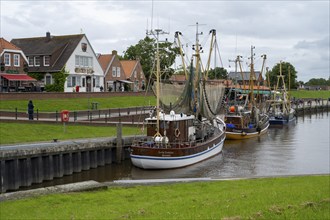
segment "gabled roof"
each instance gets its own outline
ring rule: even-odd
[[[120,61],[124,70],[124,71],[126,78],[130,78],[138,62],[137,60],[122,60]]]
[[[106,74],[106,71],[109,65],[110,65],[113,58],[113,55],[111,54],[101,54],[100,56],[99,54],[98,60],[105,74]]]
[[[13,44],[3,38],[0,38],[0,55],[5,49],[12,50],[21,50],[20,48]]]
[[[16,45],[22,49],[26,56],[49,55],[51,56],[51,62],[52,66],[46,67],[30,67],[28,71],[35,72],[55,72],[59,71],[63,68],[83,37],[86,35],[82,34],[74,35],[54,36],[50,36],[48,32],[45,37],[26,38],[16,39],[12,39],[11,42]]]
[[[244,80],[246,80],[246,81],[250,79],[250,72],[231,72],[228,74],[228,78],[234,80],[236,79],[240,81],[243,80],[242,77],[243,74]],[[257,79],[260,77],[261,72],[259,71],[255,71],[256,80]]]

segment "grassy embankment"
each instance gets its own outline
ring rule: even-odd
[[[53,141],[53,139],[63,140],[74,139],[90,138],[111,137],[115,137],[117,134],[117,128],[112,126],[87,126],[72,124],[67,124],[64,133],[64,128],[62,124],[39,124],[17,123],[9,123],[1,122],[0,127],[0,145],[6,144],[25,143],[32,142],[49,141]],[[141,135],[141,129],[137,127],[128,127],[122,126],[122,132],[123,136],[136,135]]]
[[[232,219],[330,219],[330,198],[329,175],[324,176],[314,176],[258,179],[214,182],[181,183],[149,186],[119,187],[112,187],[106,190],[87,192],[56,194],[0,203],[1,210],[0,219],[7,219]]]
[[[141,96],[124,96],[122,97],[95,98],[86,99],[88,98],[57,99],[43,100],[33,100],[34,108],[35,112],[37,109],[41,112],[52,112],[64,110],[75,111],[82,110],[86,110],[90,109],[91,103],[94,102],[99,102],[98,109],[120,108],[129,107],[156,105],[156,100],[154,96],[149,96],[145,97]],[[3,110],[15,111],[15,108],[17,108],[19,112],[26,112],[27,108],[28,100],[0,100],[0,109]]]
[[[85,126],[69,124],[66,127],[66,132],[64,133],[63,125],[45,124],[8,123],[1,122],[0,127],[0,144],[7,144],[22,143],[42,141],[50,141],[54,139],[64,140],[71,139],[87,138],[108,137],[116,136],[116,127],[103,127]],[[37,109],[41,112],[55,112],[56,110],[60,111],[64,109],[72,111],[77,110],[87,110],[89,106],[88,103],[95,102],[99,102],[99,108],[103,109],[114,108],[133,107],[138,106],[155,105],[155,97],[153,96],[142,97],[141,95],[136,97],[120,97],[98,98],[92,98],[89,100],[85,98],[75,99],[65,99],[43,100],[34,100],[35,110]],[[25,112],[27,109],[27,100],[0,100],[0,109],[14,111],[16,107],[18,111]],[[139,128],[133,126],[131,127],[123,127],[123,136],[142,134]]]
[[[290,91],[290,93],[291,97],[300,98],[313,98],[313,99],[317,98],[326,99],[330,98],[330,91],[320,90],[321,91],[304,90],[299,90],[295,91]]]

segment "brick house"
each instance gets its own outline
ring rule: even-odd
[[[142,91],[146,89],[146,80],[141,64],[139,60],[121,60],[122,67],[123,67],[126,78],[128,80],[131,82],[134,82],[130,85],[130,89],[135,92]]]
[[[55,83],[54,82],[54,74],[63,70],[67,71],[69,75],[66,80],[64,87],[64,92],[71,92],[75,91],[84,92],[98,92],[104,81],[103,70],[97,59],[96,55],[92,47],[85,34],[53,36],[47,31],[46,36],[41,37],[14,39],[10,42],[21,48],[27,57],[29,68],[29,73],[35,73],[41,75],[41,78],[39,82],[41,86]]]
[[[28,63],[26,56],[20,48],[4,39],[5,38],[0,38],[0,67],[1,65],[0,72],[0,92],[12,92],[31,91],[35,86],[36,79],[32,78],[25,73],[28,71],[27,61]]]
[[[124,72],[124,70],[120,61],[117,55],[117,51],[113,50],[111,54],[101,54],[98,56],[98,60],[103,70],[104,74],[104,91],[113,91],[111,92],[118,91],[122,91],[122,90],[125,86],[123,85],[128,84],[132,82],[127,81]]]

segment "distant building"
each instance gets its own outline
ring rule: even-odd
[[[249,85],[250,77],[250,72],[230,72],[228,75],[228,79],[231,79],[235,84],[235,82],[240,85]],[[253,81],[255,85],[259,82],[262,84],[263,84],[264,80],[260,71],[255,71],[255,79],[254,77]]]
[[[13,39],[11,42],[21,48],[27,57],[29,68],[29,73],[37,73],[41,74],[41,86],[55,83],[53,74],[61,71],[65,68],[69,75],[66,80],[64,88],[64,92],[72,92],[79,89],[79,92],[99,92],[101,87],[104,83],[104,77],[102,68],[98,61],[95,53],[85,34],[57,36],[53,36],[47,31],[46,36],[42,37],[29,38]]]
[[[28,67],[27,63],[28,61],[25,55],[21,49],[15,45],[9,42],[3,38],[0,38],[0,92],[11,92],[32,91],[35,87],[35,83],[37,80],[27,75]]]
[[[117,51],[113,50],[111,54],[102,54],[97,57],[101,65],[104,72],[105,83],[104,85],[105,91],[122,91],[123,87],[126,92],[128,90],[137,92],[138,91],[144,90],[146,86],[145,82],[145,78],[140,62],[137,60],[119,60],[117,55]]]

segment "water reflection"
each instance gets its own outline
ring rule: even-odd
[[[39,184],[36,184],[29,188],[34,188],[90,180],[95,180],[101,182],[105,182],[122,179],[148,179],[181,178],[208,177],[215,178],[240,177],[268,176],[273,175],[308,174],[326,174],[330,173],[329,127],[329,114],[327,112],[319,114],[307,115],[304,117],[298,117],[296,121],[289,125],[279,126],[270,128],[267,134],[257,138],[238,141],[226,141],[222,153],[212,158],[197,164],[183,168],[171,170],[143,170],[132,166],[130,160],[126,160],[121,165],[115,164],[109,165],[90,170]]]

